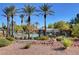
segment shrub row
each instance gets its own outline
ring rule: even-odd
[[[50,38],[47,36],[43,36],[39,37],[34,37],[35,40],[48,40]]]
[[[1,38],[0,39],[0,47],[2,47],[10,45],[12,42],[13,40],[14,42],[14,38],[10,37],[5,38],[3,37]]]

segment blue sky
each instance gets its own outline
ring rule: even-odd
[[[52,6],[52,8],[50,9],[54,10],[55,13],[53,14],[55,15],[47,16],[47,25],[51,23],[54,23],[61,20],[68,21],[69,21],[76,16],[77,13],[79,13],[79,4],[75,3],[55,3],[51,4]],[[14,5],[17,7],[15,8],[23,8],[25,4],[28,5],[25,3],[26,4],[22,3],[13,4],[9,3],[0,3],[0,25],[1,27],[2,22],[4,22],[5,26],[7,21],[5,17],[1,16],[3,14],[4,14],[2,10],[3,9],[7,6]],[[44,23],[43,20],[43,16],[40,15],[39,17],[36,16],[32,16],[31,19],[31,23],[39,22],[39,26],[42,27]],[[19,16],[15,16],[14,19],[19,26],[21,24],[20,21],[21,20]],[[31,5],[33,5],[37,8],[39,8],[39,6],[43,5],[38,3],[37,4],[35,3],[33,4]],[[26,17],[25,20],[27,19]]]

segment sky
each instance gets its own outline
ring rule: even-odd
[[[51,8],[55,13],[53,15],[47,16],[46,22],[47,21],[46,25],[57,22],[62,20],[65,21],[69,22],[69,21],[75,17],[76,17],[76,14],[79,13],[79,4],[77,3],[51,3],[53,4],[48,4],[52,6],[52,8]],[[17,6],[15,7],[19,9],[25,7],[23,6],[28,4],[24,3],[14,3],[16,4],[12,3],[0,3],[0,28],[2,26],[2,22],[6,25],[7,24],[7,20],[6,17],[1,16],[4,14],[2,10],[3,9],[8,6],[12,5]],[[42,15],[38,16],[31,16],[31,22],[33,25],[36,21],[37,22],[39,23],[39,27],[42,27],[44,24],[44,20],[42,19],[44,19]],[[14,19],[14,21],[19,25],[22,23],[20,22],[21,20],[19,16],[15,16]],[[30,5],[32,5],[36,7],[38,9],[39,9],[39,5],[40,6],[44,3],[30,3]],[[24,20],[25,22],[27,19],[27,17],[25,17]]]

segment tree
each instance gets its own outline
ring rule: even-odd
[[[71,33],[70,28],[70,27],[69,23],[67,23],[63,21],[59,21],[60,22],[56,22],[54,25],[54,28],[58,29],[62,32],[60,33],[66,36],[68,36],[67,34],[68,32],[70,36],[70,31]]]
[[[26,31],[27,26],[25,25],[23,25],[22,28],[25,33]]]
[[[74,24],[72,27],[72,36],[79,37],[79,24]]]
[[[9,25],[10,27],[9,21],[10,23],[10,18],[11,14],[10,7],[6,7],[3,9],[4,15],[3,16],[7,17],[7,35],[5,36],[9,36],[10,34],[10,30]]]
[[[23,30],[22,27],[23,26],[17,25],[15,27],[14,26],[15,32],[19,32],[19,31]]]
[[[46,35],[46,21],[47,15],[51,15],[55,12],[52,10],[51,11],[51,7],[53,7],[47,4],[42,4],[44,5],[40,6],[40,10],[42,15],[43,15],[44,19],[44,35]]]
[[[21,28],[23,26],[24,14],[22,14],[20,15],[21,21]],[[22,30],[22,35],[24,32],[22,28]]]
[[[12,21],[12,35],[10,36],[14,37],[14,33],[13,35],[14,31],[14,25],[13,24],[14,20],[13,19],[15,15],[16,11],[16,7],[15,6],[11,6],[8,8],[10,8]]]
[[[4,23],[2,23],[2,27],[3,35],[4,37]]]
[[[70,21],[71,29],[71,35],[74,36],[79,37],[79,14],[77,14],[75,18]]]
[[[28,6],[25,5],[23,9],[23,11],[26,15],[28,17],[27,24],[28,22],[28,26],[30,26],[31,16],[35,14],[33,14],[35,11],[35,7],[34,6],[26,5]],[[28,39],[30,39],[30,31],[28,29]]]
[[[38,24],[40,23],[36,22],[35,21],[36,29],[38,29]]]
[[[24,15],[25,14],[21,14],[20,16],[21,20],[21,25],[23,25]]]
[[[75,24],[79,23],[79,14],[77,14],[75,18],[70,21],[70,24]]]
[[[48,28],[54,28],[54,25],[52,24],[48,24]]]
[[[58,21],[60,22],[57,22],[54,24],[54,28],[61,30],[69,30],[70,29],[70,25],[67,23],[63,21]]]
[[[28,25],[27,23],[26,31],[29,31],[30,33],[34,31],[34,27],[32,25]]]
[[[34,32],[34,27],[31,25],[26,24],[28,25],[23,25],[22,28],[26,33],[28,33]],[[28,32],[28,31],[29,31],[30,32]]]

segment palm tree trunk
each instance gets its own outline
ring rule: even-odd
[[[4,33],[4,28],[3,31],[3,38],[5,36]]]
[[[23,26],[23,18],[21,18],[21,26]],[[24,31],[22,30],[22,36],[23,34],[22,39],[24,38],[23,32],[24,34]]]
[[[7,17],[7,30],[6,35],[8,38],[10,30],[9,29],[9,17]]]
[[[28,39],[30,39],[30,31],[28,29]]]
[[[46,14],[44,14],[44,36],[46,36]]]
[[[14,37],[14,33],[13,35],[14,31],[14,27],[13,20],[13,15],[12,18],[12,37]]]
[[[3,36],[4,38],[4,24],[2,22],[2,26]]]
[[[30,27],[30,14],[28,17],[28,24]],[[30,30],[28,30],[28,39],[30,39]]]
[[[8,31],[9,29],[9,37],[10,35],[10,23],[8,24],[9,28]],[[8,22],[10,22],[10,18],[9,18]]]
[[[30,14],[28,17],[28,23],[30,26]]]
[[[21,27],[23,24],[23,18],[21,18]]]
[[[41,31],[40,29],[38,33],[39,35],[40,38]]]

